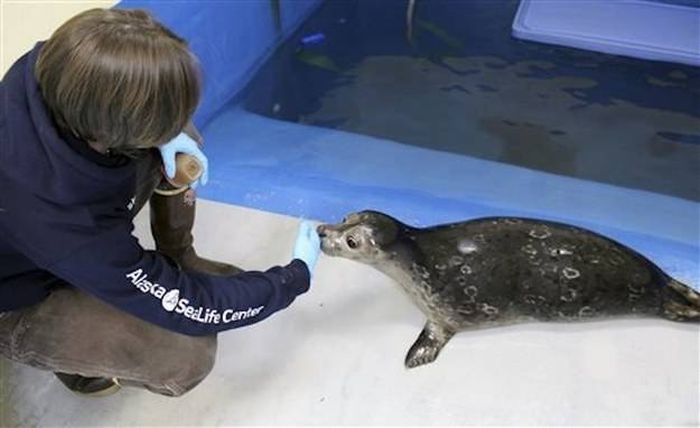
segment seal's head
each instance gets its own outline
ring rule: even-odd
[[[330,256],[335,256],[347,258],[369,264],[374,264],[379,261],[389,258],[392,253],[391,249],[400,237],[403,226],[399,221],[385,214],[374,211],[364,211],[348,215],[341,223],[333,225],[329,224],[320,225],[316,230],[321,238],[321,247],[324,253]]]

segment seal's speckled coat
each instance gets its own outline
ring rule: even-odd
[[[323,251],[328,255],[348,258],[374,266],[396,280],[428,318],[425,328],[409,351],[405,361],[408,368],[432,362],[446,343],[458,330],[531,321],[572,321],[631,315],[658,316],[677,321],[700,320],[700,295],[689,287],[671,278],[645,257],[623,245],[593,232],[566,224],[523,218],[493,217],[426,228],[412,228],[387,215],[372,210],[349,215],[341,224],[318,226]]]

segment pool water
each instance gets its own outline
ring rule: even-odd
[[[517,0],[417,0],[410,31],[407,24],[407,0],[328,0],[272,56],[244,91],[242,101],[244,109],[275,119],[352,132],[435,150],[633,189],[643,190],[700,202],[700,70],[689,66],[639,60],[512,39],[510,27],[518,4]],[[303,44],[301,38],[322,33],[315,43]],[[425,164],[425,170],[441,166]]]

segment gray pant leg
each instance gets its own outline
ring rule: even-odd
[[[106,304],[89,295],[71,287],[65,287],[55,291],[43,302],[25,309],[0,314],[0,353],[9,359],[41,369],[82,375],[88,377],[118,378],[121,384],[142,387],[157,393],[170,396],[179,396],[195,387],[208,375],[214,364],[217,345],[216,335],[195,337],[178,334],[141,320]]]

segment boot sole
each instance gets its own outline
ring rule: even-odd
[[[78,395],[86,397],[97,398],[107,397],[116,393],[121,389],[121,385],[119,383],[116,378],[111,380],[114,382],[109,386],[103,389],[97,391],[89,392],[84,392],[80,391],[72,390],[71,391]]]

